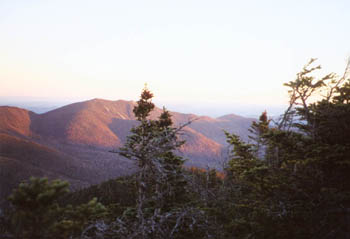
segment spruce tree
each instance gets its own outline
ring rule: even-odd
[[[178,128],[173,127],[170,113],[164,108],[158,119],[154,120],[149,118],[150,114],[154,108],[152,101],[153,95],[146,87],[142,92],[141,97],[133,111],[137,119],[139,124],[131,129],[131,135],[127,137],[126,145],[118,150],[119,154],[136,162],[138,166],[136,177],[137,186],[138,190],[136,204],[136,215],[137,221],[133,227],[133,234],[140,238],[163,238],[165,235],[172,239],[176,230],[169,229],[179,226],[175,219],[179,215],[177,211],[177,206],[184,202],[186,180],[185,180],[182,168],[184,161],[181,157],[174,154],[185,142],[178,139],[178,134],[182,127]]]
[[[65,181],[57,180],[50,181],[46,178],[37,178],[31,177],[28,182],[21,183],[9,198],[12,208],[10,216],[11,223],[8,227],[8,231],[16,238],[27,239],[49,239],[53,238],[62,239],[71,238],[79,236],[88,224],[104,216],[106,211],[104,206],[95,198],[84,204],[74,207],[70,205],[61,206],[59,201],[68,191],[69,184]]]
[[[349,174],[350,145],[348,124],[350,113],[348,90],[350,84],[346,74],[338,79],[335,74],[329,74],[317,79],[312,73],[321,67],[313,66],[314,58],[297,75],[296,79],[284,85],[289,87],[290,105],[282,116],[281,121],[267,128],[266,117],[259,118],[262,124],[254,122],[250,132],[254,133],[253,144],[247,144],[234,135],[227,134],[229,144],[233,146],[233,153],[227,169],[227,180],[232,180],[229,188],[231,199],[234,203],[231,208],[232,213],[227,215],[226,224],[238,238],[347,238],[349,234],[350,183]],[[261,141],[265,145],[263,154],[254,154]]]
[[[247,130],[250,132],[249,139],[253,141],[254,146],[255,150],[255,156],[258,157],[263,157],[264,155],[264,150],[266,146],[266,143],[264,139],[264,134],[268,132],[269,126],[271,120],[269,119],[268,118],[267,113],[268,112],[264,111],[259,118],[259,122],[253,121],[251,127]]]
[[[18,188],[14,190],[13,194],[8,198],[14,208],[14,211],[12,215],[13,229],[14,234],[18,237],[31,239],[42,238],[47,238],[48,228],[54,223],[61,212],[61,209],[58,204],[58,198],[68,192],[68,183],[58,180],[49,182],[47,178],[30,178],[29,183],[21,183]]]

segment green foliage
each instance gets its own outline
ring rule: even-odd
[[[229,197],[233,202],[230,207],[231,211],[224,220],[226,230],[231,230],[239,238],[345,238],[348,233],[348,210],[350,206],[350,173],[350,148],[348,120],[350,107],[347,98],[348,82],[344,83],[344,78],[337,79],[333,73],[318,79],[310,75],[321,66],[312,67],[313,59],[297,75],[296,80],[285,84],[289,88],[290,100],[290,105],[282,117],[280,122],[270,127],[265,113],[260,118],[259,123],[254,122],[250,131],[255,136],[251,138],[256,144],[247,144],[243,142],[235,135],[226,133],[228,142],[233,148],[231,159],[227,168]],[[262,144],[264,152],[259,154],[254,154],[254,150]],[[324,95],[323,99],[320,94]]]
[[[154,108],[155,106],[151,101],[152,97],[153,99],[153,94],[148,90],[146,86],[145,87],[143,91],[142,91],[140,100],[137,103],[138,106],[133,109],[133,111],[138,120],[141,121],[146,120],[150,113]]]
[[[58,180],[49,182],[47,178],[30,178],[29,183],[21,183],[9,198],[13,208],[11,215],[11,230],[14,235],[19,238],[37,239],[40,238],[69,238],[69,236],[78,235],[89,222],[97,219],[105,214],[105,207],[101,204],[97,202],[96,198],[86,203],[75,207],[68,205],[64,207],[60,206],[58,202],[61,197],[68,192],[68,183]]]
[[[174,153],[184,144],[184,141],[180,141],[177,136],[182,127],[176,128],[172,126],[171,114],[164,108],[158,119],[154,120],[148,118],[155,105],[151,102],[153,95],[146,87],[141,94],[141,98],[134,109],[135,117],[139,120],[139,125],[131,129],[131,135],[127,137],[125,145],[119,150],[119,154],[136,162],[139,168],[136,174],[137,197],[136,202],[136,206],[132,211],[129,207],[120,219],[120,223],[116,223],[114,230],[123,233],[123,238],[133,237],[140,238],[178,238],[181,233],[193,231],[194,223],[188,224],[190,230],[186,229],[187,220],[192,217],[197,219],[191,219],[197,221],[201,214],[198,210],[191,207],[185,206],[188,199],[187,186],[187,182],[182,168],[184,160]]]
[[[259,118],[259,122],[253,121],[251,127],[251,128],[247,130],[250,132],[249,139],[253,141],[253,145],[255,152],[255,156],[257,157],[261,157],[263,156],[266,145],[266,143],[264,139],[264,136],[268,131],[271,120],[268,119],[267,113],[268,112],[264,111]]]
[[[45,238],[41,236],[46,234],[48,228],[53,224],[57,217],[62,211],[57,202],[57,199],[64,194],[68,192],[68,183],[57,180],[53,181],[50,183],[47,178],[30,178],[29,183],[21,183],[9,198],[9,200],[12,204],[14,208],[14,212],[12,217],[15,233],[17,235],[21,235],[25,238]]]
[[[60,219],[55,222],[50,229],[50,233],[58,238],[68,238],[73,235],[77,236],[80,235],[84,228],[90,223],[102,218],[106,216],[106,208],[102,204],[98,202],[96,198],[94,198],[87,203],[74,207],[70,205],[66,206],[63,210],[63,214]]]
[[[96,197],[104,205],[117,204],[121,207],[126,207],[135,206],[135,200],[137,192],[136,181],[136,175],[131,175],[109,180],[96,185],[93,185],[67,194],[60,200],[60,204],[70,204],[74,206],[89,202],[91,200]]]
[[[164,108],[158,120],[152,120],[147,118],[155,106],[151,101],[153,95],[146,87],[141,94],[141,98],[134,109],[135,116],[141,124],[131,129],[132,134],[128,136],[127,141],[124,146],[119,150],[119,154],[125,157],[136,161],[140,169],[137,180],[139,191],[142,195],[142,204],[157,204],[157,207],[171,207],[172,203],[178,202],[180,196],[183,195],[179,190],[183,191],[185,181],[181,175],[184,161],[181,157],[175,155],[174,151],[185,143],[177,139],[177,135],[178,129],[173,127],[170,113]],[[138,203],[141,204],[140,197]]]

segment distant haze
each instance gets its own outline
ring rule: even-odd
[[[217,105],[206,103],[201,102],[184,104],[178,104],[166,102],[162,102],[155,100],[155,104],[159,107],[165,107],[170,110],[184,113],[188,113],[213,117],[218,117],[229,114],[234,114],[249,117],[257,118],[262,112],[266,110],[270,116],[276,116],[282,114],[285,109],[285,105],[269,105],[247,104],[227,104]],[[63,100],[46,98],[32,97],[0,97],[0,106],[13,106],[26,109],[32,111],[36,113],[44,113],[52,110],[69,104],[79,102],[87,99],[69,99]],[[138,99],[134,99],[135,102]]]

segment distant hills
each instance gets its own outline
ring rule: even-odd
[[[59,178],[69,180],[73,188],[77,188],[97,183],[115,177],[128,174],[136,169],[132,162],[108,151],[123,145],[131,128],[137,124],[133,112],[135,102],[122,100],[114,101],[95,99],[87,101],[71,104],[42,114],[38,114],[21,108],[5,106],[0,106],[0,198],[8,195],[12,187],[30,176],[47,176],[51,178]],[[187,164],[200,167],[220,167],[225,150],[225,137],[223,130],[236,133],[246,140],[248,134],[247,130],[254,119],[231,114],[216,118],[171,112],[175,125],[181,125],[191,120],[195,120],[185,128],[182,137],[187,141],[179,153],[188,159]],[[161,113],[162,109],[156,108],[150,117],[155,118]]]

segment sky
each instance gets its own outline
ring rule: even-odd
[[[216,115],[246,111],[246,115],[255,113],[253,109],[278,108],[287,102],[287,90],[282,84],[294,79],[296,74],[311,57],[317,58],[325,73],[332,72],[342,75],[347,59],[350,55],[350,1],[332,0],[303,1],[265,0],[226,1],[220,0],[142,0],[101,0],[97,1],[81,0],[40,1],[28,0],[0,0],[0,102],[11,99],[54,101],[79,101],[95,98],[137,100],[145,83],[155,95],[154,101],[160,106],[165,105],[177,111]]]

